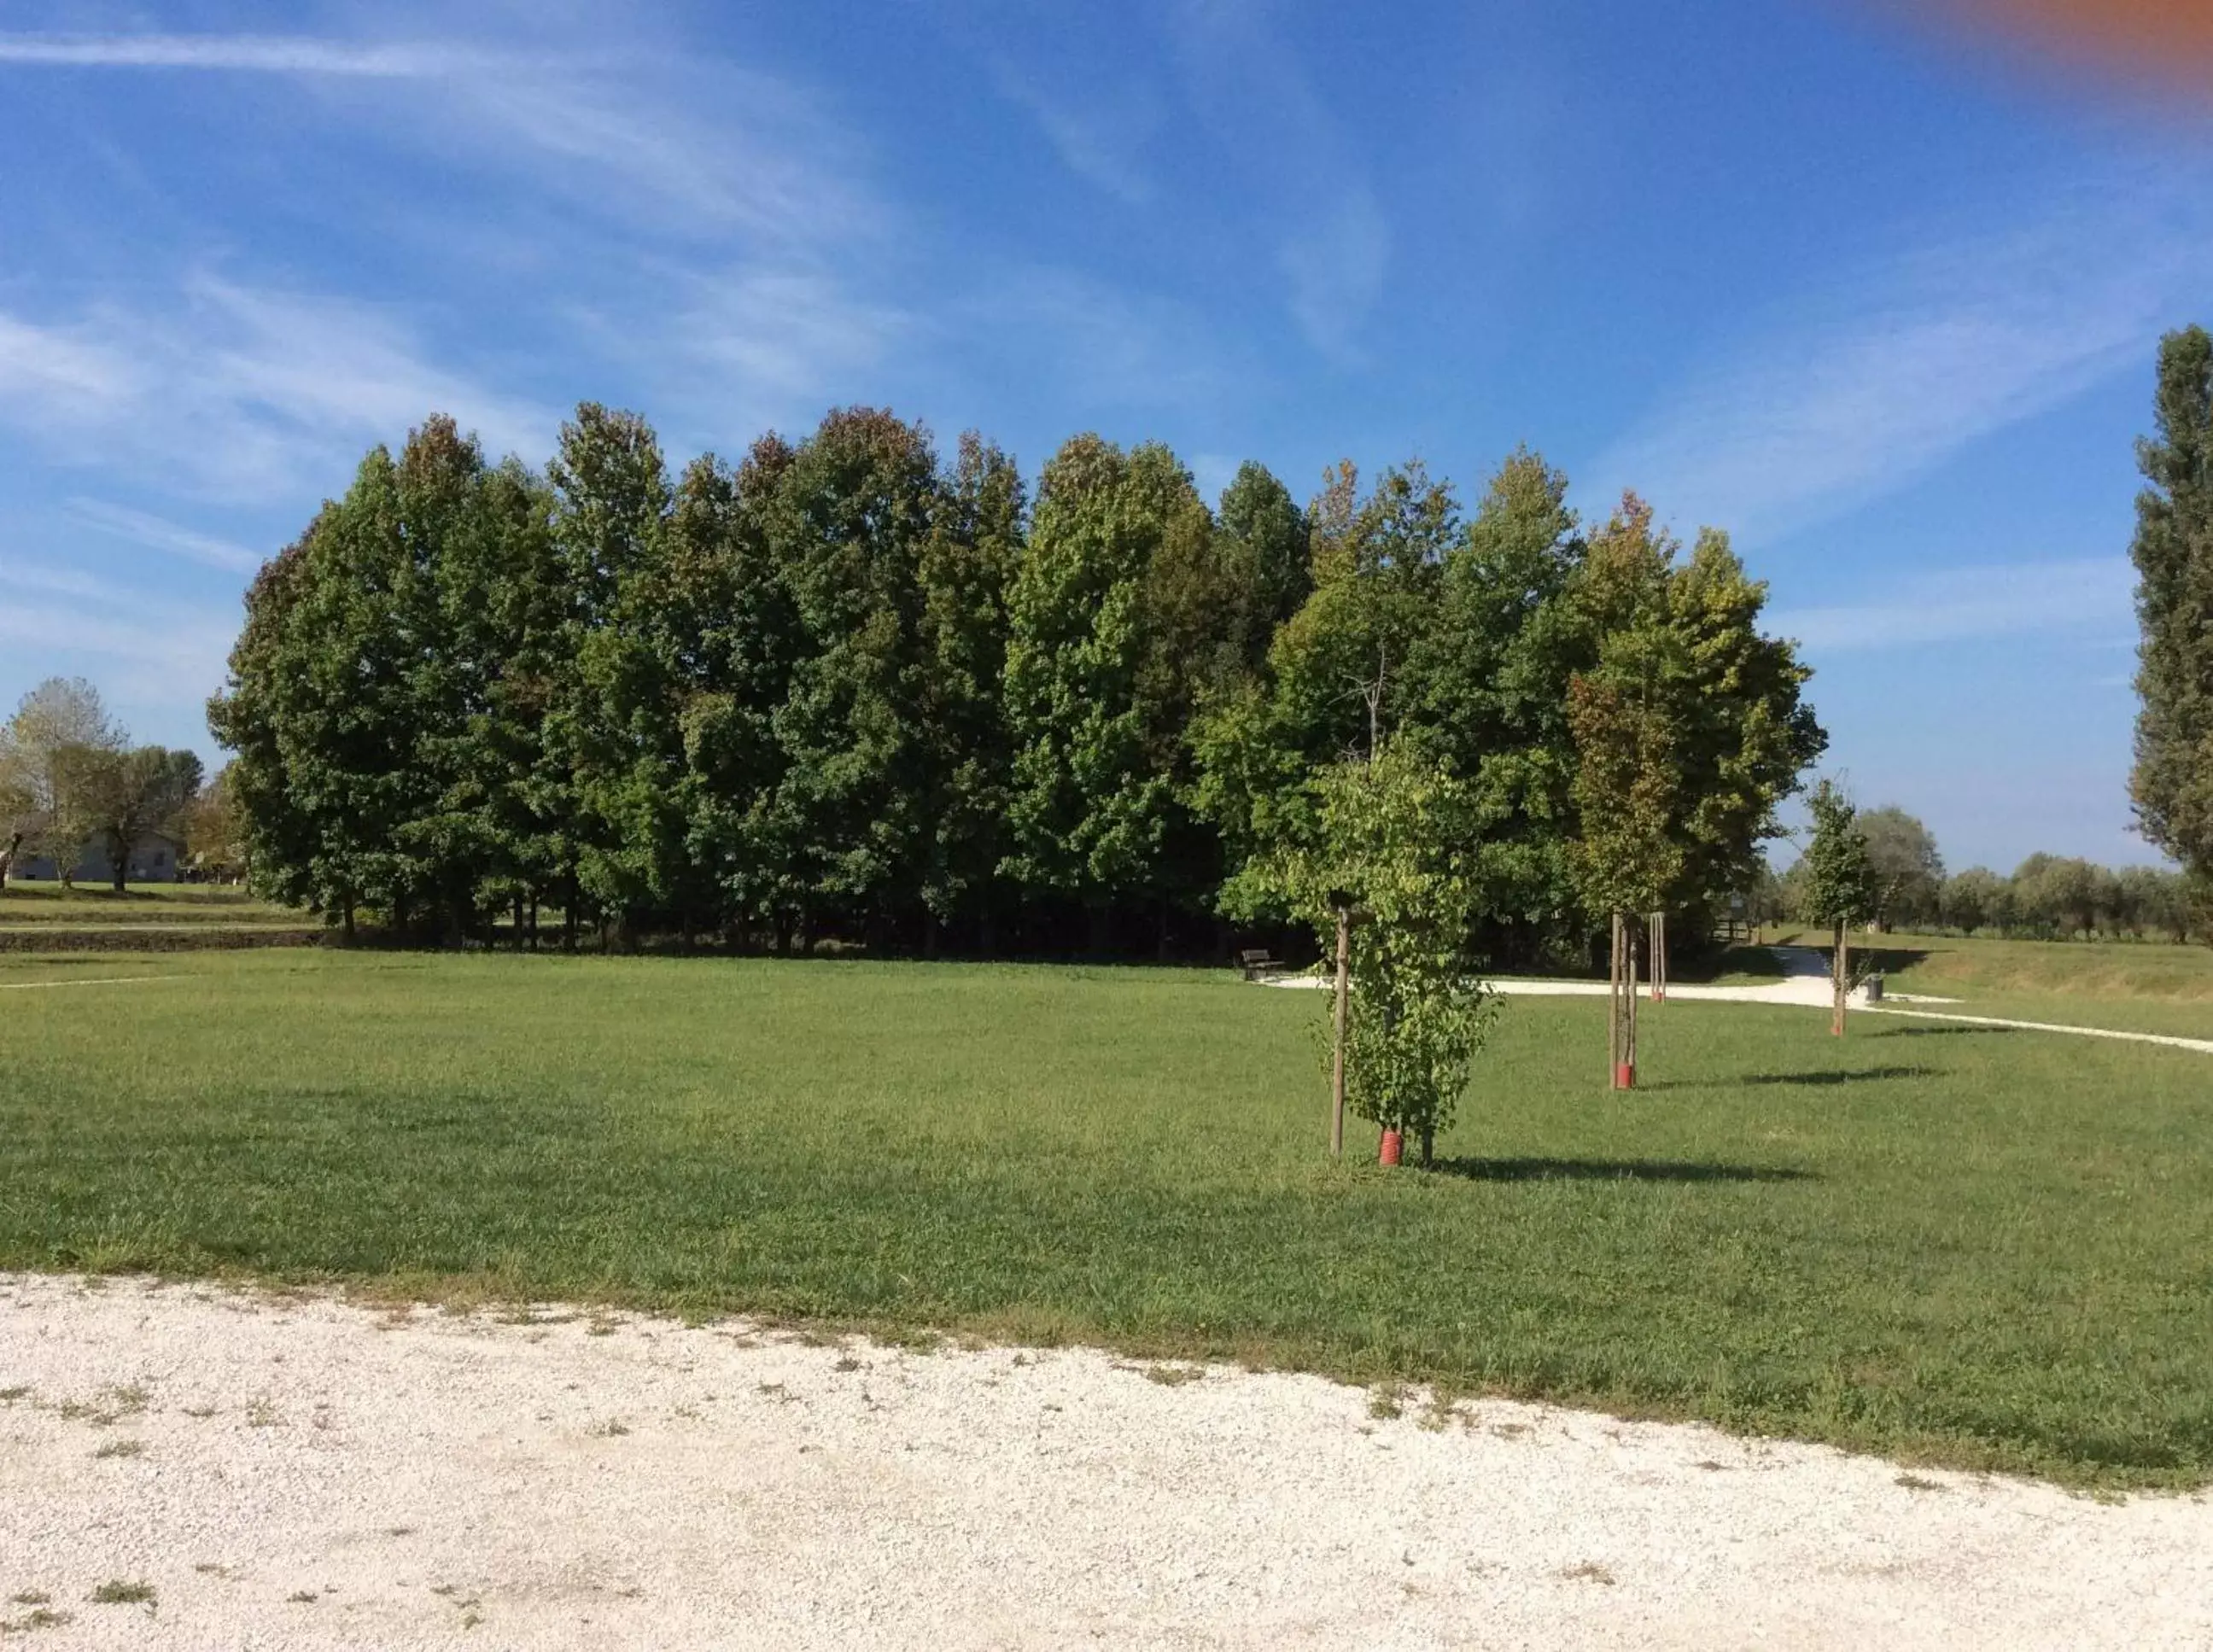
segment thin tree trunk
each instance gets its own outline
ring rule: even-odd
[[[528,949],[534,954],[539,948],[539,913],[540,893],[534,883],[528,892],[527,930]]]
[[[1610,1088],[1623,1088],[1625,1028],[1623,1023],[1625,920],[1619,911],[1612,914],[1609,944],[1608,1077]]]
[[[938,917],[934,909],[924,907],[924,921],[923,951],[924,960],[934,960],[940,955],[940,924]]]
[[[1341,907],[1338,914],[1332,1068],[1332,1106],[1329,1145],[1332,1158],[1341,1157],[1346,1101],[1346,1072],[1350,982],[1350,912]]]
[[[342,932],[345,943],[350,946],[353,944],[357,937],[356,902],[350,891],[344,898],[343,904]]]
[[[12,875],[16,856],[24,838],[25,833],[17,831],[10,835],[5,852],[0,854],[0,889],[4,889]]]
[[[1834,947],[1832,960],[1832,1035],[1842,1036],[1845,1030],[1848,988],[1848,930],[1844,923],[1838,921],[1834,927]]]
[[[1638,978],[1637,938],[1634,927],[1625,922],[1625,1039],[1624,1058],[1625,1075],[1625,1088],[1635,1088],[1637,1056]]]
[[[1170,953],[1170,904],[1167,897],[1163,893],[1159,901],[1156,942],[1156,962],[1163,964],[1168,962]]]
[[[572,863],[566,872],[564,891],[564,904],[563,944],[564,952],[574,954],[577,947],[579,892],[577,875]]]

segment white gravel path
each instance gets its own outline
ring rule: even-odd
[[[2033,1484],[1899,1467],[1814,1448],[1492,1401],[1444,1418],[1370,1417],[1369,1395],[1316,1379],[1215,1370],[1173,1385],[1095,1351],[903,1351],[861,1341],[826,1346],[732,1322],[705,1327],[540,1310],[537,1324],[148,1283],[0,1276],[0,1617],[38,1648],[1042,1647],[2174,1647],[2213,1645],[2213,1503],[2186,1497],[2101,1504]],[[107,1581],[150,1584],[151,1605],[92,1603]]]

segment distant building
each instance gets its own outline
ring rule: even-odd
[[[151,834],[132,850],[125,880],[130,882],[164,883],[176,881],[185,846],[181,839],[158,832]],[[79,852],[73,881],[82,883],[106,885],[112,882],[112,864],[106,839],[98,836],[84,844]],[[41,854],[17,863],[10,871],[11,878],[30,881],[56,881],[62,874],[54,857]]]

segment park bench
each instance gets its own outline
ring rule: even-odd
[[[1248,981],[1256,980],[1267,974],[1280,972],[1284,966],[1280,961],[1272,957],[1265,948],[1251,948],[1240,951],[1239,959],[1245,979]]]

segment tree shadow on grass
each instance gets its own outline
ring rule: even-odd
[[[1925,1027],[1915,1026],[1887,1028],[1871,1035],[1884,1038],[1904,1037],[1996,1035],[2012,1035],[2022,1032],[2022,1028],[1998,1026],[1961,1026]]]
[[[1942,1070],[1923,1065],[1888,1065],[1856,1070],[1828,1070],[1792,1073],[1772,1073],[1747,1076],[1741,1082],[1753,1086],[1837,1086],[1857,1082],[1938,1076]]]
[[[1547,1180],[1619,1180],[1673,1183],[1725,1182],[1778,1182],[1817,1180],[1813,1173],[1792,1168],[1737,1165],[1711,1162],[1635,1160],[1447,1157],[1438,1159],[1431,1167],[1436,1173],[1477,1181],[1510,1182]]]

